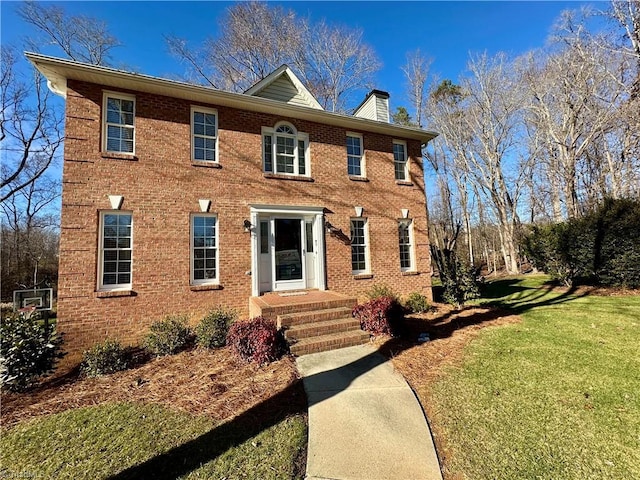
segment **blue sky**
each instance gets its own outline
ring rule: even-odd
[[[404,64],[406,52],[418,48],[433,58],[432,73],[437,73],[439,77],[455,79],[464,72],[469,53],[487,51],[491,54],[500,51],[518,54],[543,45],[553,23],[563,9],[579,7],[582,3],[577,1],[497,2],[444,2],[279,2],[280,4],[314,20],[325,18],[328,22],[363,28],[366,42],[374,48],[383,65],[376,78],[376,87],[391,93],[391,108],[406,104],[404,80],[400,67]],[[232,3],[228,2],[172,2],[168,1],[124,2],[77,2],[57,2],[71,14],[83,14],[100,18],[108,24],[111,31],[124,45],[113,51],[115,63],[123,63],[143,73],[158,76],[172,76],[183,73],[183,67],[168,54],[162,34],[174,34],[185,38],[197,45],[208,36],[217,34],[217,18]],[[1,39],[3,44],[17,44],[29,30],[14,13],[18,2],[2,1]],[[44,53],[60,55],[57,51],[43,49]],[[598,2],[595,6],[605,8],[606,2]]]

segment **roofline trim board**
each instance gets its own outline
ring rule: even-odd
[[[92,65],[25,51],[26,58],[47,78],[48,86],[53,92],[66,98],[67,80],[70,79],[102,85],[112,88],[120,88],[162,95],[263,113],[267,113],[343,127],[352,130],[384,134],[407,139],[418,140],[425,144],[437,136],[436,132],[411,127],[407,127],[301,106],[289,104],[265,98],[219,90],[208,87],[100,66]],[[92,77],[100,77],[99,81]]]

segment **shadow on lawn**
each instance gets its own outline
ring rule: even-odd
[[[109,480],[141,479],[150,479],[169,480],[188,474],[208,462],[217,458],[230,448],[237,446],[292,415],[307,412],[307,399],[303,389],[302,380],[298,380],[284,390],[197,438],[139,464],[128,468],[110,477]],[[388,360],[377,352],[375,352],[335,370],[323,372],[307,377],[308,381],[326,383],[325,378],[330,375],[334,377],[337,371],[338,382],[332,382],[337,391],[327,392],[326,396],[316,399],[317,402],[323,401],[343,390],[357,378]],[[301,465],[300,472],[303,477],[305,465]]]
[[[573,286],[565,290],[560,291],[557,296],[550,296],[550,294],[556,291],[558,286],[551,282],[546,282],[540,286],[527,287],[520,284],[522,279],[512,278],[492,281],[484,285],[482,292],[482,298],[491,300],[481,305],[496,307],[507,310],[513,314],[519,314],[536,307],[555,305],[586,296],[588,292],[584,290],[580,292]]]
[[[149,479],[169,480],[188,474],[204,464],[217,458],[231,448],[239,445],[290,416],[306,412],[308,405],[302,382],[299,380],[284,390],[197,438],[111,476],[108,480]],[[515,314],[536,306],[558,304],[577,297],[570,290],[555,297],[543,299],[554,287],[548,285],[541,289],[517,286],[518,279],[493,281],[487,297],[497,299],[490,304],[501,308],[460,316],[461,311],[455,310],[425,322],[424,318],[413,323],[411,317],[405,320],[401,337],[388,340],[375,352],[332,371],[321,372],[306,378],[310,382],[326,383],[323,377],[330,376],[339,378],[335,389],[314,401],[320,402],[344,390],[357,378],[384,362],[389,358],[417,345],[417,334],[426,330],[432,339],[448,338],[457,330],[495,320],[506,315]],[[498,299],[512,293],[522,293],[517,301],[504,302]]]

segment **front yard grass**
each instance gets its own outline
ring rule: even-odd
[[[493,479],[640,479],[640,295],[601,296],[549,288],[543,275],[517,279],[499,280],[488,285],[487,292],[489,298],[481,301],[520,314],[522,322],[484,330],[465,348],[461,365],[447,367],[437,381],[429,386],[417,380],[412,383],[428,412],[437,440],[446,478]]]
[[[239,362],[226,348],[213,351],[194,350],[156,359],[137,368],[98,378],[46,383],[34,391],[22,394],[2,394],[2,429],[0,443],[0,478],[118,479],[137,478],[172,479],[176,478],[237,479],[246,478],[279,479],[303,478],[304,474],[306,446],[306,399],[292,359],[288,357],[264,367]]]
[[[185,458],[175,458],[161,471],[138,470],[131,478],[182,478],[233,479],[240,478],[289,479],[295,477],[293,466],[300,449],[304,447],[306,440],[305,420],[299,416],[289,417],[234,446],[226,446],[233,439],[223,436],[214,436],[206,441],[197,441],[216,428],[216,422],[205,416],[195,416],[155,404],[116,403],[76,409],[20,424],[4,434],[0,442],[2,452],[3,478],[29,478],[90,479],[109,478],[124,470],[165,454],[177,446],[188,445],[181,453]],[[190,471],[174,476],[171,472],[180,472],[180,461],[193,456],[207,456],[206,450],[211,450],[213,459]],[[177,469],[172,471],[173,463],[177,463]]]

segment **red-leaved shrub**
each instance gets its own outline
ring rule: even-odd
[[[235,322],[231,324],[227,337],[227,343],[231,348],[234,353],[246,361],[252,361],[261,364],[265,364],[273,361],[278,358],[280,350],[280,338],[275,323],[262,317],[256,317],[249,320]]]
[[[392,334],[397,330],[397,325],[403,314],[401,305],[392,297],[381,297],[356,306],[352,313],[353,317],[359,320],[362,329],[375,335],[382,334]]]

